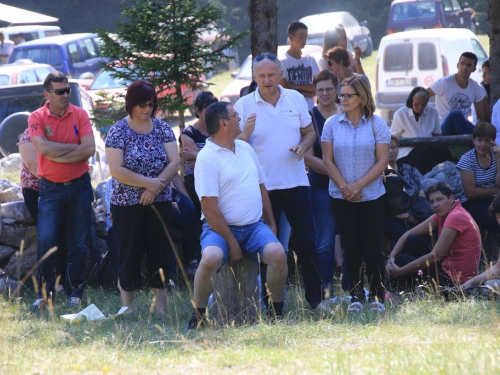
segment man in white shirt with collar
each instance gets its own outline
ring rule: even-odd
[[[469,77],[476,69],[478,58],[473,52],[465,52],[461,55],[457,65],[458,73],[437,80],[431,87],[427,88],[430,97],[436,95],[436,108],[438,112],[443,135],[472,134],[474,125],[467,120],[470,114],[471,106],[474,105],[477,115],[478,122],[490,120],[489,111],[489,106],[486,91],[481,87],[479,83]]]
[[[6,40],[4,34],[0,32],[0,65],[8,63],[9,58],[15,45],[13,44],[15,43],[10,40]]]
[[[305,153],[312,145],[315,139],[315,134],[305,99],[300,93],[294,90],[286,89],[279,85],[282,74],[280,62],[274,54],[266,53],[255,57],[253,64],[253,74],[258,87],[255,91],[241,98],[235,105],[235,109],[241,116],[240,126],[242,133],[239,138],[248,142],[256,152],[267,179],[266,186],[271,200],[275,221],[278,222],[281,212],[284,211],[292,229],[296,243],[294,250],[298,257],[298,262],[301,267],[304,280],[306,299],[314,310],[321,303],[327,281],[323,282],[319,272],[315,230],[308,192],[309,184],[303,159]]]
[[[188,330],[198,328],[203,324],[203,318],[210,295],[213,291],[216,273],[224,263],[234,264],[242,259],[243,253],[256,261],[260,260],[266,264],[268,269],[267,286],[273,304],[268,309],[268,319],[281,319],[283,307],[282,297],[287,275],[287,266],[284,248],[276,237],[276,227],[268,194],[264,184],[266,179],[257,157],[249,144],[236,139],[241,132],[239,125],[240,116],[228,102],[212,103],[206,110],[205,118],[209,135],[205,147],[199,152],[194,172],[196,192],[200,198],[204,222],[201,238],[202,256],[194,281],[194,309],[193,314],[187,325]]]

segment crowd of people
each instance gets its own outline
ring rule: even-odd
[[[500,188],[500,148],[495,142],[498,128],[487,122],[491,117],[485,89],[468,77],[476,68],[477,58],[470,51],[461,55],[457,73],[439,80],[428,89],[417,87],[410,91],[406,105],[395,113],[391,128],[377,114],[368,79],[363,72],[358,48],[351,55],[340,42],[346,35],[340,25],[324,42],[337,41],[338,45],[325,47],[322,67],[301,51],[307,39],[307,26],[295,21],[288,28],[290,48],[282,59],[271,53],[260,54],[252,60],[255,88],[233,105],[218,101],[211,92],[203,92],[195,101],[197,122],[182,131],[179,141],[185,172],[179,177],[179,149],[171,126],[155,117],[158,103],[154,86],[139,79],[128,87],[125,102],[128,115],[110,129],[105,142],[111,177],[108,193],[113,231],[118,257],[117,279],[125,312],[133,313],[134,291],[145,285],[153,288],[158,316],[166,314],[167,283],[176,273],[176,259],[164,228],[170,231],[176,216],[192,211],[191,216],[179,219],[184,229],[185,262],[194,277],[193,312],[187,326],[190,330],[205,325],[206,310],[216,274],[224,264],[235,264],[245,256],[259,262],[267,317],[271,321],[283,318],[284,291],[287,274],[287,245],[280,243],[280,222],[284,213],[294,236],[294,249],[304,283],[305,297],[312,309],[324,312],[330,309],[333,277],[340,275],[351,300],[348,311],[355,314],[365,310],[384,313],[386,293],[391,290],[410,290],[424,279],[434,286],[477,286],[500,276],[498,263],[479,275],[481,252],[480,228],[500,235],[500,198],[495,195]],[[85,282],[86,230],[90,216],[91,187],[86,160],[94,151],[92,131],[87,113],[69,103],[70,88],[66,77],[58,72],[49,74],[44,84],[47,103],[29,117],[29,128],[19,143],[23,159],[23,195],[38,226],[39,283],[40,293],[33,306],[42,309],[55,294],[57,275],[65,275],[62,281],[69,305],[80,305]],[[421,177],[435,165],[451,157],[446,147],[399,147],[399,138],[437,136],[453,132],[472,133],[474,148],[462,156],[458,164],[465,194],[456,200],[449,185],[440,181],[424,191]],[[393,217],[386,214],[387,196],[382,175],[389,168],[407,182],[411,205]],[[467,121],[471,106],[475,107],[477,126]],[[140,267],[142,257],[146,257],[146,275],[144,283]],[[383,236],[391,242],[389,253],[384,253]],[[429,97],[436,95],[436,110],[428,105]],[[467,103],[451,99],[457,95],[469,97]],[[52,254],[49,250],[58,245],[63,250]],[[300,66],[304,74],[290,74]],[[492,262],[499,254],[493,254],[487,261]],[[455,101],[461,108],[449,107]],[[369,287],[365,292],[365,277]]]

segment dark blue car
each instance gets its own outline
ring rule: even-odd
[[[28,59],[34,62],[48,64],[72,78],[79,78],[82,74],[91,72],[94,76],[101,69],[100,62],[111,60],[102,57],[99,50],[100,40],[96,34],[88,33],[80,33],[78,34],[68,34],[44,38],[20,44],[15,47],[10,57],[9,62],[14,62],[20,59]]]
[[[418,29],[441,28],[465,28],[475,32],[476,28],[475,11],[471,8],[469,8],[468,3],[461,3],[457,0],[395,0],[391,4],[387,27],[387,34]]]

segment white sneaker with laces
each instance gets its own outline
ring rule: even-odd
[[[379,302],[371,302],[369,306],[369,311],[374,312],[381,313],[385,312],[385,307],[383,303]]]
[[[67,305],[72,308],[76,308],[81,306],[81,299],[77,297],[69,297],[67,300]]]
[[[360,302],[353,302],[347,310],[349,312],[357,313],[361,313],[363,311],[364,307],[364,305]]]

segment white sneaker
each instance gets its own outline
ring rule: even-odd
[[[380,313],[384,313],[385,311],[385,307],[383,303],[377,302],[371,302],[369,306],[369,311],[374,312]]]
[[[77,308],[81,306],[81,299],[77,297],[70,297],[67,299],[67,303],[68,307],[75,308]]]

